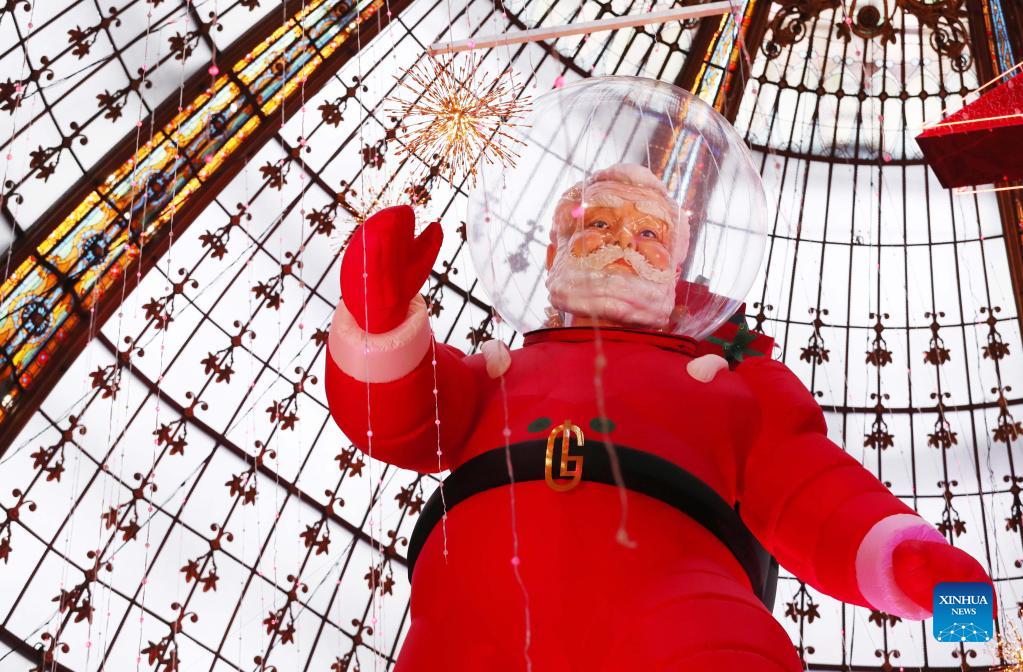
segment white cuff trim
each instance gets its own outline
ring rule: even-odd
[[[898,587],[893,570],[893,552],[898,544],[906,540],[934,541],[947,543],[944,537],[931,525],[915,514],[896,514],[887,517],[874,525],[863,539],[857,552],[855,564],[858,588],[871,607],[892,615],[921,621],[930,616],[930,611],[922,608],[914,602]]]
[[[328,339],[328,352],[340,369],[353,378],[362,382],[377,383],[391,382],[402,378],[416,368],[430,348],[432,336],[427,317],[425,300],[418,294],[410,303],[407,317],[399,326],[390,331],[377,334],[366,332],[359,326],[342,301],[338,305],[333,316]]]

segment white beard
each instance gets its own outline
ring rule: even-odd
[[[607,245],[584,257],[578,257],[571,253],[567,245],[561,245],[557,251],[546,281],[552,307],[560,311],[578,317],[588,317],[628,325],[659,329],[667,327],[675,304],[675,289],[676,277],[671,271],[654,269],[639,252],[614,245]],[[624,272],[606,271],[605,267],[618,259],[624,259],[636,270],[637,275]]]

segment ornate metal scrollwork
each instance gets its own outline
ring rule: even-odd
[[[964,0],[898,0],[899,6],[916,17],[921,25],[931,30],[930,43],[937,52],[949,58],[954,70],[958,72],[965,72],[972,66],[973,60],[969,45],[969,35],[967,25],[967,13]]]
[[[897,10],[910,13],[929,31],[931,47],[938,53],[949,58],[953,69],[958,72],[964,72],[972,66],[965,0],[784,0],[770,21],[763,49],[769,60],[778,57],[784,49],[804,40],[808,31],[807,24],[826,10],[843,9],[835,32],[848,42],[854,35],[866,39],[879,39],[884,43],[895,43],[899,31],[896,27],[895,15]]]
[[[836,24],[836,34],[847,42],[855,35],[867,39],[879,38],[883,44],[895,43],[897,30],[892,20],[894,13],[893,8],[889,5],[894,5],[898,0],[875,0],[869,3],[852,0],[851,5],[846,11],[844,20]]]
[[[766,39],[763,46],[763,50],[769,60],[778,57],[784,48],[790,47],[804,39],[807,34],[807,23],[817,17],[822,11],[839,8],[842,4],[841,0],[785,0],[772,18],[768,27]]]

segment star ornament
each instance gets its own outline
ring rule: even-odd
[[[425,161],[432,157],[439,159],[442,173],[453,183],[460,177],[467,178],[474,185],[480,165],[499,163],[512,168],[518,156],[517,149],[525,143],[509,134],[508,130],[521,125],[530,101],[511,74],[493,77],[481,72],[481,58],[472,56],[458,57],[444,63],[433,56],[420,60],[399,79],[400,95],[389,100],[398,106],[397,112],[404,121],[405,139],[403,150],[406,154],[417,156]]]

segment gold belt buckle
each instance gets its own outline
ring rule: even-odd
[[[545,479],[548,486],[556,492],[567,492],[576,487],[581,481],[584,457],[580,455],[572,455],[570,451],[571,447],[571,438],[574,434],[578,446],[583,447],[585,440],[581,428],[573,424],[567,418],[564,423],[555,427],[551,432],[548,438],[545,461]],[[557,439],[561,435],[560,477],[556,481],[553,474],[554,456]]]

